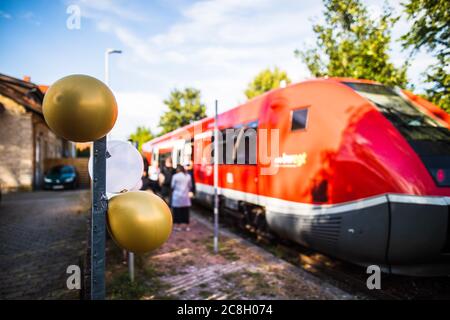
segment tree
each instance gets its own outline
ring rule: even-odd
[[[138,143],[138,148],[140,152],[143,144],[148,141],[152,140],[154,137],[150,129],[142,126],[138,126],[135,132],[129,135],[129,140],[131,140]]]
[[[399,17],[393,17],[391,8],[386,7],[378,19],[371,18],[366,7],[358,0],[324,0],[325,12],[324,10],[325,24],[313,24],[313,30],[317,37],[316,42],[316,47],[303,50],[296,50],[295,54],[301,58],[307,66],[312,75],[319,77],[327,76],[346,77],[375,80],[388,85],[397,85],[403,87],[407,84],[406,74],[407,64],[397,69],[390,61],[389,52],[391,37],[391,30]]]
[[[245,92],[245,94],[249,100],[250,99],[276,88],[279,88],[282,81],[285,81],[287,85],[292,82],[287,75],[286,71],[280,71],[276,66],[273,71],[268,68],[260,72],[249,84]]]
[[[424,80],[432,85],[426,92],[428,97],[431,101],[450,113],[450,2],[447,0],[409,0],[404,6],[407,19],[413,22],[410,31],[402,36],[402,40],[404,48],[412,48],[413,55],[423,48],[430,52],[432,52],[438,63],[428,68]]]
[[[161,134],[169,132],[200,119],[206,117],[206,106],[200,101],[201,95],[199,90],[192,88],[187,88],[182,91],[177,89],[172,90],[168,99],[164,100],[164,104],[167,105],[169,110],[161,116],[159,125],[162,129]]]

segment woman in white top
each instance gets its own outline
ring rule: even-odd
[[[189,209],[191,205],[190,193],[192,189],[192,181],[190,175],[186,173],[184,167],[179,164],[176,169],[176,174],[172,178],[171,184],[172,194],[172,199],[171,204],[173,212],[173,220],[175,224],[186,224],[186,231],[189,231]]]
[[[159,192],[160,191],[159,180],[160,171],[158,162],[154,162],[149,168],[148,172],[150,183],[150,188],[155,194]]]

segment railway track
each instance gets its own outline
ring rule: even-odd
[[[231,219],[222,219],[221,225],[230,232],[238,235],[248,241],[272,253],[278,257],[336,286],[343,290],[351,293],[361,299],[401,300],[418,299],[450,299],[450,277],[440,277],[428,278],[401,276],[381,273],[381,289],[368,290],[366,283],[368,275],[365,268],[334,258],[301,246],[288,240],[281,239],[270,233],[257,233],[254,227],[248,225],[244,226]],[[202,219],[212,218],[211,212],[203,206],[196,205],[195,209]]]

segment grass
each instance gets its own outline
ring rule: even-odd
[[[213,293],[207,290],[200,290],[199,292],[199,296],[204,299],[206,299],[210,297],[212,294],[213,296]]]
[[[219,255],[220,255],[224,258],[229,261],[236,261],[240,259],[239,255],[233,250],[233,247],[236,246],[237,242],[236,240],[232,239],[224,241],[223,241],[219,243]],[[212,254],[214,253],[214,249],[213,244],[208,238],[208,240],[205,244],[209,253]]]
[[[135,282],[130,282],[127,266],[122,263],[122,249],[119,248],[109,239],[108,244],[109,251],[108,252],[110,277],[108,277],[107,290],[107,295],[109,299],[127,300],[150,299],[173,299],[174,297],[165,295],[165,292],[168,287],[160,278],[165,273],[157,269],[155,265],[150,262],[147,255],[135,255]]]
[[[135,272],[135,282],[130,282],[128,271],[119,272],[112,276],[110,282],[107,287],[109,292],[108,292],[109,299],[128,300],[137,300],[147,298],[161,300],[174,299],[174,297],[165,294],[165,290],[168,288],[166,284],[161,281],[153,269],[147,266],[146,268]]]
[[[228,282],[231,282],[241,289],[245,293],[253,297],[259,298],[262,296],[274,296],[273,289],[267,282],[263,274],[259,272],[249,271],[245,271],[243,272],[233,272],[223,275],[222,278]]]
[[[109,295],[110,299],[129,300],[134,300],[139,299],[147,293],[147,288],[142,282],[137,279],[132,283],[129,278],[128,272],[123,272],[113,277],[113,278],[108,286],[108,290],[110,291]]]

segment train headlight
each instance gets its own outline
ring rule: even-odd
[[[432,174],[438,186],[442,187],[445,186],[450,186],[450,169],[446,168],[438,168],[436,169],[431,169]]]

